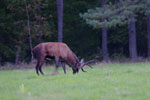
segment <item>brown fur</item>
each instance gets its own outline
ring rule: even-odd
[[[37,61],[36,70],[37,74],[39,74],[38,71],[42,72],[40,73],[43,74],[42,70],[41,68],[43,64],[47,58],[50,59],[55,59],[56,68],[58,68],[59,65],[58,64],[60,61],[64,70],[64,73],[66,73],[65,63],[69,65],[71,68],[72,66],[73,72],[74,73],[75,73],[79,71],[79,66],[78,68],[79,64],[78,66],[79,62],[79,59],[77,57],[65,43],[55,42],[44,42],[46,43],[41,43],[34,47],[32,51],[33,51],[34,56]]]

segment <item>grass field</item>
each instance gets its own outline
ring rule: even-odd
[[[59,74],[57,75],[52,75],[51,73],[53,72],[54,68],[43,67],[43,70],[45,74],[44,76],[37,76],[34,69],[14,70],[1,70],[0,73],[0,100],[150,100],[150,63],[136,63],[132,64],[117,64],[101,65],[93,66],[94,68],[93,69],[87,68],[84,69],[88,71],[87,73],[80,72],[77,74],[73,75],[71,69],[67,67],[67,75],[63,74],[63,72],[62,68],[59,68]]]

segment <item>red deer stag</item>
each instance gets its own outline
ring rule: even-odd
[[[34,57],[37,61],[36,70],[36,72],[39,76],[39,70],[42,75],[45,74],[42,71],[42,65],[44,64],[45,60],[50,59],[55,59],[56,68],[56,72],[59,66],[59,63],[60,61],[63,68],[65,74],[66,72],[65,62],[70,67],[71,67],[73,71],[73,74],[77,73],[79,70],[80,69],[84,72],[87,72],[82,68],[86,65],[89,65],[87,66],[92,67],[88,64],[94,61],[92,60],[85,63],[83,63],[83,60],[79,60],[78,58],[65,43],[55,42],[44,42],[46,43],[41,43],[34,47],[32,51],[33,51]]]

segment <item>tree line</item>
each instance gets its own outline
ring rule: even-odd
[[[147,30],[148,36],[149,38],[150,29],[150,25],[149,27],[150,21],[149,23],[150,7],[149,9],[150,1],[148,0],[121,0],[117,1],[113,4],[110,2],[109,4],[105,5],[106,4],[106,0],[101,0],[103,6],[95,9],[90,9],[85,13],[82,15],[81,13],[81,17],[86,20],[86,23],[91,25],[95,28],[102,28],[102,43],[103,59],[107,61],[108,60],[107,49],[107,28],[116,27],[121,26],[128,25],[129,41],[129,55],[132,61],[136,61],[137,59],[137,52],[136,35],[136,19],[138,15],[139,17],[139,13],[144,14],[147,18]],[[148,37],[148,57],[150,57],[149,54],[150,50],[149,45],[150,44],[149,41],[150,41]]]
[[[26,62],[30,62],[32,56],[31,48],[41,42],[54,41],[64,42],[80,57],[88,59],[95,58],[97,55],[99,60],[103,60],[107,62],[110,59],[114,60],[115,59],[119,60],[129,58],[133,61],[137,60],[138,56],[143,57],[150,57],[150,13],[149,9],[150,5],[149,0],[93,0],[31,0],[2,0],[0,8],[0,64],[5,64],[6,62],[17,63]],[[64,13],[58,13],[59,11]],[[62,19],[59,21],[57,20]]]

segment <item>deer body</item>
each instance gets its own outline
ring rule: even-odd
[[[32,51],[33,51],[34,56],[37,61],[36,70],[36,72],[39,76],[39,72],[38,71],[42,72],[41,73],[41,74],[45,74],[43,73],[41,68],[47,58],[51,59],[55,59],[56,69],[57,69],[59,65],[58,63],[61,62],[61,64],[64,70],[64,73],[66,73],[65,63],[69,65],[72,68],[73,72],[73,73],[77,73],[81,67],[82,71],[84,71],[82,67],[81,66],[82,60],[81,62],[78,58],[65,43],[55,42],[44,42],[46,43],[41,43],[34,47]]]

